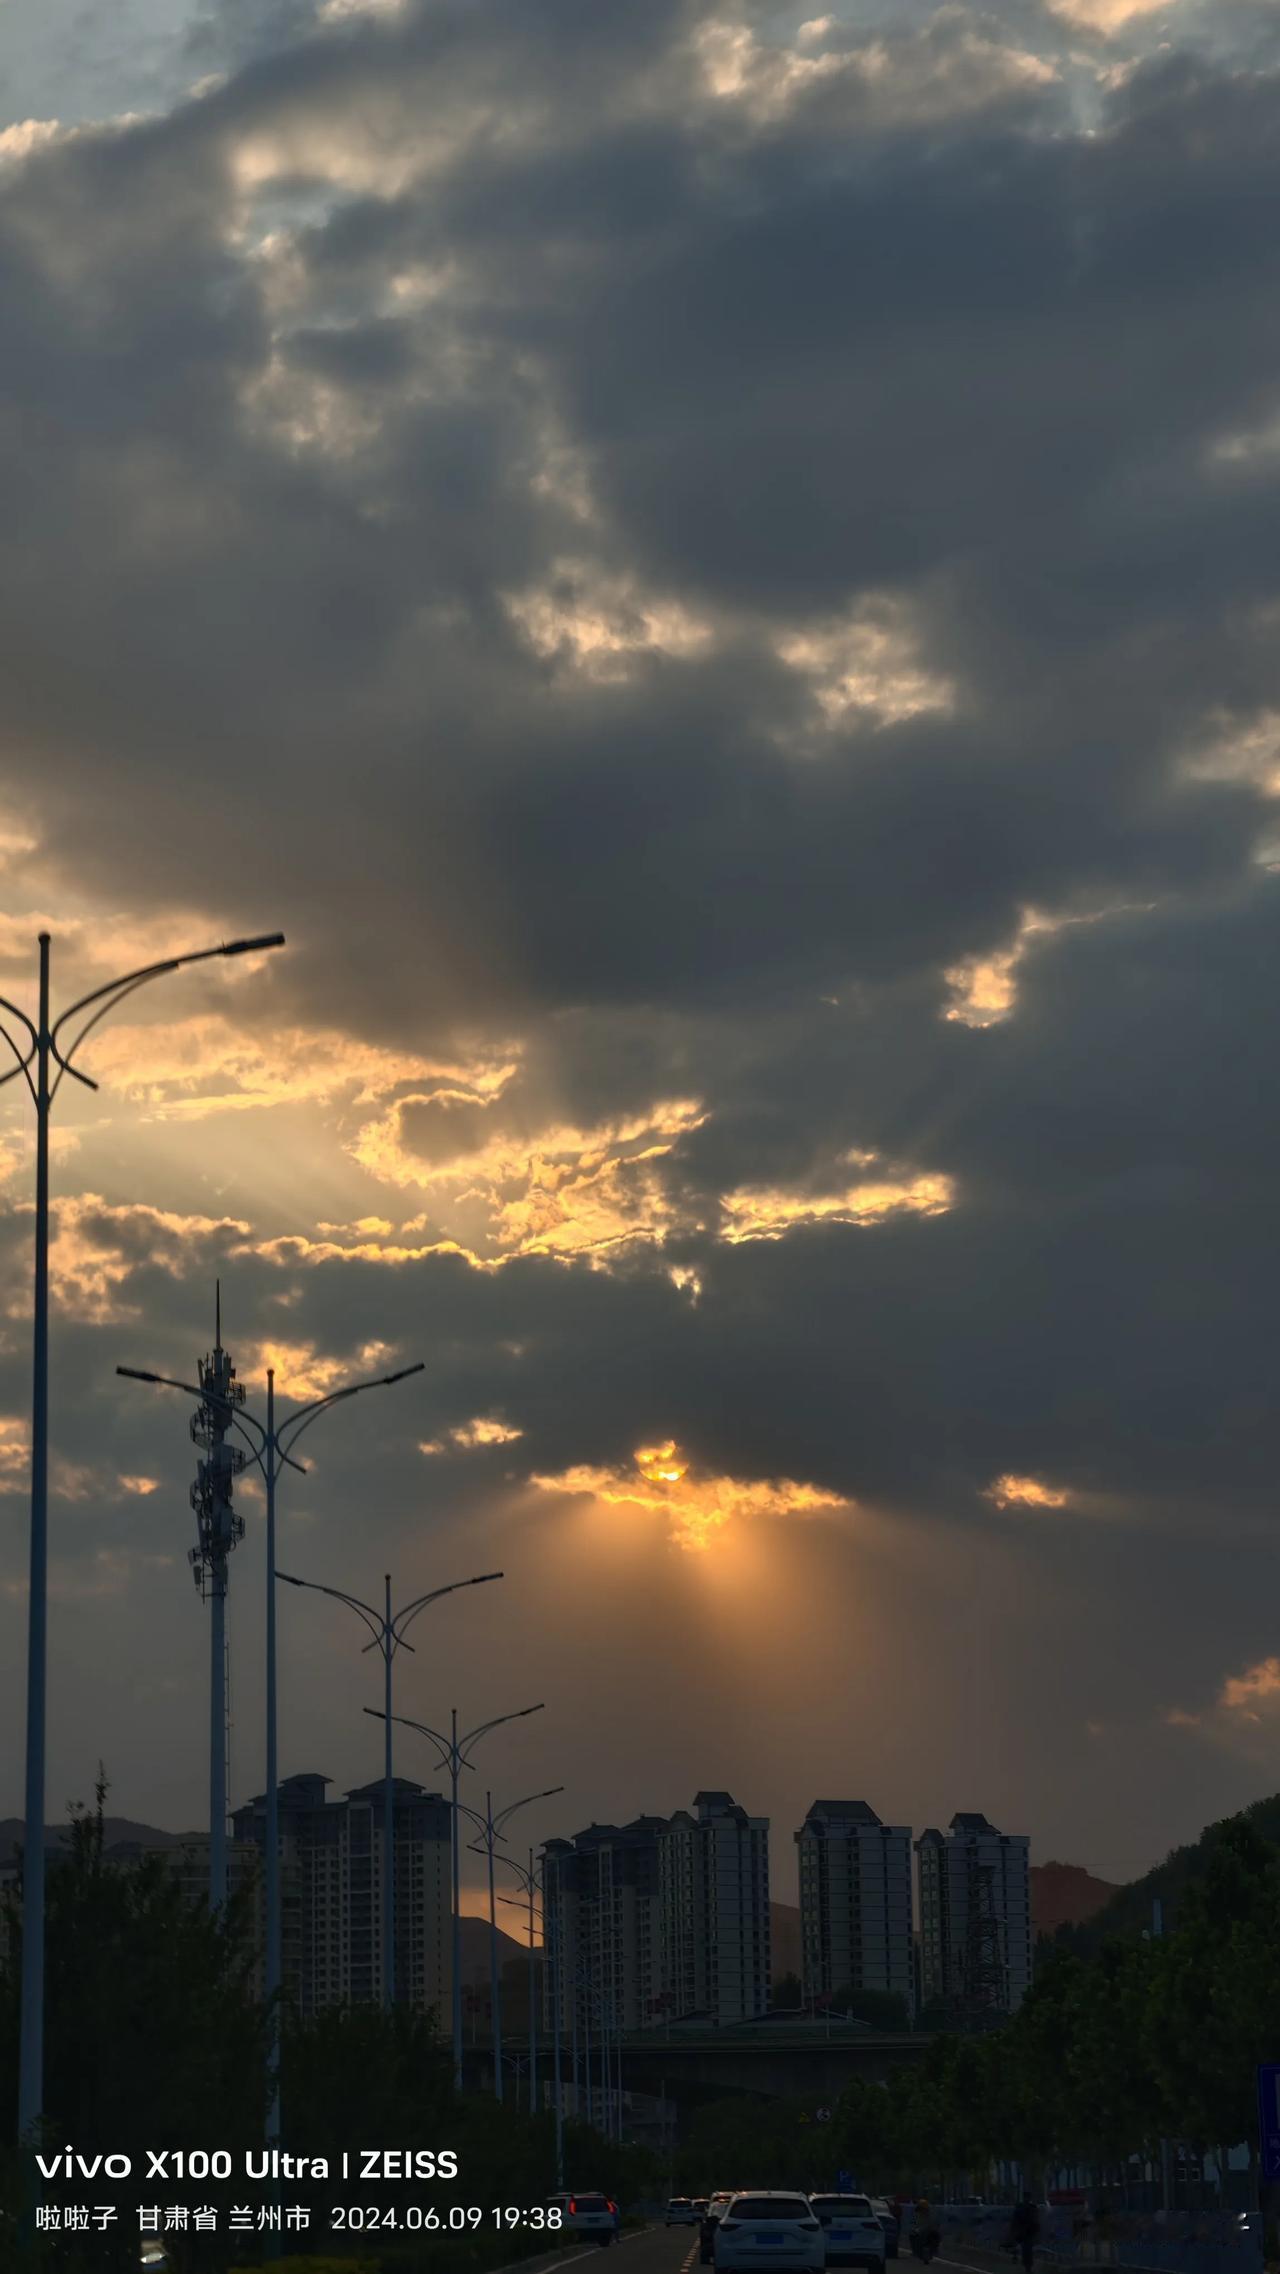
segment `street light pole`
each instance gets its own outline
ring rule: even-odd
[[[395,2001],[394,1930],[394,1831],[391,1722],[399,1718],[392,1713],[392,1660],[398,1648],[414,1649],[405,1639],[408,1627],[427,1605],[460,1589],[502,1579],[503,1572],[490,1572],[432,1590],[409,1602],[392,1614],[389,1573],[386,1577],[386,1615],[346,1592],[277,1571],[276,1576],[292,1585],[322,1593],[348,1605],[361,1617],[372,1636],[363,1651],[378,1648],[385,1658],[385,1708],[380,1716],[387,1722],[384,1781],[383,1930],[382,2002],[389,2010]]]
[[[483,1820],[479,1820],[484,1837],[484,1847],[472,1851],[487,1854],[490,1904],[491,1956],[491,2010],[496,2098],[501,2102],[503,2095],[501,2071],[501,2025],[497,1949],[497,1925],[494,1880],[494,1851],[496,1843],[505,1837],[503,1828],[514,1814],[534,1801],[560,1793],[565,1787],[559,1786],[525,1796],[494,1815],[491,1794],[486,1793],[486,1812]],[[475,1811],[465,1811],[474,1817]]]
[[[276,1424],[275,1368],[267,1368],[266,1426],[240,1402],[211,1395],[209,1387],[121,1365],[115,1368],[118,1376],[180,1391],[205,1405],[224,1404],[229,1422],[245,1438],[249,1456],[263,1475],[266,1503],[266,1783],[264,1823],[266,1934],[264,1989],[268,2008],[268,2084],[267,2145],[277,2145],[281,2135],[279,2072],[280,2025],[279,2007],[282,1984],[282,1942],[279,1843],[277,1631],[276,1610],[276,1486],[282,1466],[309,1473],[293,1451],[302,1433],[331,1408],[369,1390],[394,1385],[424,1370],[421,1360],[388,1375],[348,1383],[302,1405]],[[268,2249],[275,2248],[274,2233],[268,2235]]]
[[[542,1703],[491,1719],[458,1738],[456,1707],[451,1710],[451,1735],[447,1737],[428,1725],[401,1715],[392,1717],[401,1724],[428,1738],[439,1750],[438,1767],[447,1767],[450,1775],[452,1823],[452,1936],[451,1947],[454,2090],[461,2093],[463,2078],[463,2016],[461,1970],[460,1856],[461,1844],[459,1814],[464,1813],[483,1829],[482,1819],[459,1802],[460,1769],[475,1767],[467,1749],[493,1730],[515,1719],[524,1718],[544,1709]],[[365,1708],[366,1713],[374,1714],[374,1709]]]
[[[0,1077],[0,1086],[21,1076],[26,1083],[36,1114],[36,1182],[34,1238],[32,1420],[24,1845],[22,1894],[23,1918],[19,2037],[18,2134],[28,2151],[24,2212],[24,2242],[33,2243],[40,2181],[30,2146],[43,2109],[45,1913],[45,1793],[47,1668],[47,1566],[49,1239],[49,1128],[56,1095],[66,1074],[93,1091],[99,1085],[74,1064],[75,1054],[95,1026],[132,993],[151,980],[196,962],[283,946],[284,934],[264,935],[174,957],[126,973],[78,999],[54,1019],[51,1012],[51,936],[45,931],[38,935],[39,963],[37,1023],[8,999],[0,998],[0,1011],[23,1031],[20,1043],[0,1018],[0,1037],[15,1061]],[[67,1023],[90,1013],[65,1045],[60,1038]]]
[[[523,1897],[499,1896],[498,1901],[523,1910],[527,1899],[529,2047],[529,2114],[534,2115],[537,2109],[537,2056],[538,2044],[535,1999],[535,1895],[540,1887],[534,1861],[534,1851],[531,1845],[528,1851],[528,1865],[518,1864],[513,1857],[504,1856],[500,1859],[514,1872],[523,1891]],[[546,1920],[545,1895],[537,1920],[543,1931],[545,1953]]]

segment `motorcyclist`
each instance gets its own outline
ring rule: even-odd
[[[938,2249],[940,2236],[928,2198],[923,2196],[915,2202],[910,2240],[913,2253],[927,2264]]]
[[[1039,2238],[1040,2228],[1039,2212],[1033,2199],[1026,2194],[1015,2207],[1011,2224],[1011,2238],[1018,2252],[1025,2274],[1032,2274],[1036,2244]]]

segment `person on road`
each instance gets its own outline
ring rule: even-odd
[[[914,2203],[910,2243],[913,2254],[927,2264],[937,2252],[940,2238],[929,2201],[923,2196]]]
[[[1040,2231],[1040,2218],[1036,2204],[1030,2196],[1024,2196],[1015,2208],[1012,2223],[1012,2237],[1025,2274],[1032,2274],[1035,2250]]]

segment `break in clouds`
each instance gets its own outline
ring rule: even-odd
[[[1109,0],[803,12],[670,0],[247,4],[150,27],[135,100],[118,55],[2,135],[1,988],[26,999],[37,918],[52,921],[68,986],[189,941],[280,923],[291,949],[260,969],[174,982],[96,1044],[100,1099],[69,1104],[56,1157],[58,1643],[83,1670],[54,1741],[69,1793],[107,1746],[119,1805],[177,1824],[198,1813],[197,1605],[186,1598],[184,1415],[114,1383],[116,1361],[190,1368],[221,1273],[242,1373],[274,1360],[298,1395],[387,1357],[428,1360],[423,1386],[317,1456],[288,1553],[368,1593],[390,1539],[405,1576],[507,1559],[505,1598],[438,1639],[436,1690],[489,1649],[559,1709],[574,1821],[681,1802],[695,1721],[696,1783],[729,1784],[788,1828],[821,1785],[919,1822],[973,1804],[1100,1869],[1125,1870],[1275,1781],[1269,1539],[1276,1460],[1276,1208],[1280,526],[1280,50],[1273,7]],[[0,1366],[5,1657],[15,1713],[21,1650],[29,1158],[14,1104],[0,1130],[5,1310]],[[671,1649],[671,1789],[652,1790],[652,1744],[570,1728],[584,1602],[609,1642],[620,1711],[652,1706],[654,1625]],[[341,1631],[298,1640],[290,1767],[364,1774],[351,1698],[331,1699]],[[752,1620],[772,1598],[778,1639],[813,1671],[762,1679],[816,1724],[803,1791],[785,1729],[742,1748]],[[872,1727],[912,1634],[927,1645],[893,1728]],[[256,1679],[246,1575],[243,1697]],[[256,1788],[249,1702],[240,1793]]]

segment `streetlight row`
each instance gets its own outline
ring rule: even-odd
[[[21,2005],[20,2004],[18,2134],[25,2149],[24,2240],[30,2247],[40,2195],[33,2148],[44,2106],[45,1826],[48,1566],[49,1130],[54,1100],[66,1075],[95,1092],[98,1083],[74,1063],[78,1051],[103,1018],[148,982],[194,963],[283,947],[283,932],[252,936],[167,958],[121,975],[76,1000],[53,1018],[50,1004],[51,941],[48,932],[39,933],[38,1019],[0,996],[0,1040],[15,1062],[0,1073],[0,1086],[22,1077],[36,1109],[36,1192],[34,1213],[33,1394]],[[210,1418],[219,1445],[233,1429],[245,1440],[248,1452],[218,1463],[213,1489],[229,1501],[229,1476],[246,1458],[263,1476],[267,1505],[265,1860],[267,1953],[264,1971],[270,2016],[268,2141],[280,2138],[278,2003],[281,1977],[275,1579],[330,1595],[358,1611],[385,1660],[386,1727],[383,1998],[394,1997],[394,1783],[392,1773],[392,1662],[411,1622],[432,1600],[503,1576],[492,1572],[437,1588],[392,1612],[389,1575],[381,1614],[354,1596],[276,1570],[275,1484],[283,1467],[307,1472],[294,1453],[299,1437],[328,1409],[371,1388],[393,1385],[423,1370],[423,1361],[385,1376],[349,1383],[299,1407],[278,1424],[275,1410],[275,1369],[267,1368],[266,1423],[244,1409],[242,1394],[229,1396],[230,1368],[198,1384],[130,1366],[117,1374],[194,1398]],[[440,1746],[452,1783],[455,2076],[461,2081],[460,1939],[459,1939],[459,1767],[473,1765],[466,1749],[502,1723],[542,1709],[539,1705],[480,1724],[458,1742],[456,1708],[450,1740],[414,1723]],[[489,1856],[491,1946],[496,1974],[495,1843],[515,1810],[564,1788],[528,1796],[494,1815],[490,1794],[484,1819],[464,1810],[486,1832]],[[212,1551],[225,1588],[225,1548],[231,1543],[227,1526],[218,1527]],[[500,2027],[495,1986],[495,2092],[502,2098]],[[220,1785],[216,1734],[211,1755],[211,1790],[224,1792],[223,1833],[225,1839],[225,1784]],[[557,2145],[561,2134],[557,2059]],[[211,1871],[216,1869],[211,1825]]]
[[[74,1063],[76,1052],[109,1012],[147,983],[190,964],[284,946],[284,933],[256,935],[157,961],[124,974],[82,996],[52,1019],[50,998],[51,938],[44,930],[38,936],[38,1010],[35,1022],[21,1007],[0,996],[0,1039],[15,1061],[0,1074],[0,1086],[20,1077],[25,1081],[36,1115],[36,1181],[34,1235],[32,1439],[22,1943],[20,1996],[18,2133],[27,2150],[23,2232],[29,2245],[34,2236],[39,2181],[32,2145],[43,2108],[44,2083],[45,1872],[48,1510],[49,1132],[53,1101],[67,1074],[92,1091],[99,1085]],[[62,1040],[64,1030],[85,1013],[89,1014],[69,1040]],[[20,1042],[5,1021],[14,1021],[24,1037]]]

